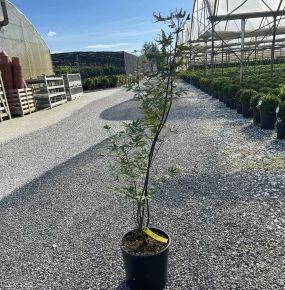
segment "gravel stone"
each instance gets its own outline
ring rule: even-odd
[[[170,234],[172,242],[170,250],[168,290],[187,289],[284,289],[285,273],[284,245],[285,241],[285,141],[277,140],[275,131],[264,131],[208,95],[189,85],[179,83],[187,88],[187,93],[176,102],[170,117],[170,125],[176,128],[179,132],[170,134],[158,157],[154,171],[162,174],[175,163],[186,170],[175,179],[165,179],[164,183],[157,183],[157,194],[151,203],[152,225],[162,228]],[[119,245],[123,234],[132,227],[131,204],[115,196],[107,187],[114,182],[105,161],[100,154],[107,142],[107,136],[102,127],[106,123],[119,130],[122,121],[138,118],[140,114],[130,94],[118,89],[114,94],[98,100],[93,101],[70,116],[55,124],[0,144],[1,160],[4,165],[1,176],[0,227],[0,289],[42,289],[69,289],[128,290],[124,277],[124,272]]]

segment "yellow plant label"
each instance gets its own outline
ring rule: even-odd
[[[168,239],[158,235],[150,230],[149,228],[144,228],[144,232],[149,236],[155,240],[166,244],[168,243]]]

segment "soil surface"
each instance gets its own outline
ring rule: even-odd
[[[130,232],[124,237],[123,242],[123,249],[129,253],[131,254],[138,255],[152,255],[160,252],[166,248],[168,244],[165,244],[154,239],[148,236],[146,233],[139,229],[137,229],[131,232]],[[165,235],[160,231],[153,229],[152,230],[153,232],[165,238],[169,238]]]

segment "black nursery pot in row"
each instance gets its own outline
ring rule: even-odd
[[[256,108],[254,108],[253,111],[253,119],[254,123],[259,124],[260,122],[260,111]]]
[[[276,113],[269,113],[261,111],[260,114],[260,120],[261,128],[264,129],[274,129],[275,127],[276,119],[277,121]]]
[[[278,122],[276,126],[277,130],[277,138],[280,139],[285,139],[285,122],[279,121],[281,122]]]
[[[251,109],[249,104],[242,104],[242,113],[243,117],[247,118],[251,118],[253,117],[253,113],[252,109]]]

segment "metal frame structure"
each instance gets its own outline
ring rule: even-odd
[[[190,52],[187,56],[188,67],[199,66],[211,67],[211,73],[213,77],[216,64],[223,66],[227,63],[240,63],[240,79],[242,82],[244,75],[244,68],[247,62],[252,61],[255,63],[259,60],[270,60],[271,78],[273,75],[275,62],[277,57],[285,57],[285,0],[194,0],[191,20],[187,24],[187,26],[183,33],[183,41],[187,43],[190,47]]]

